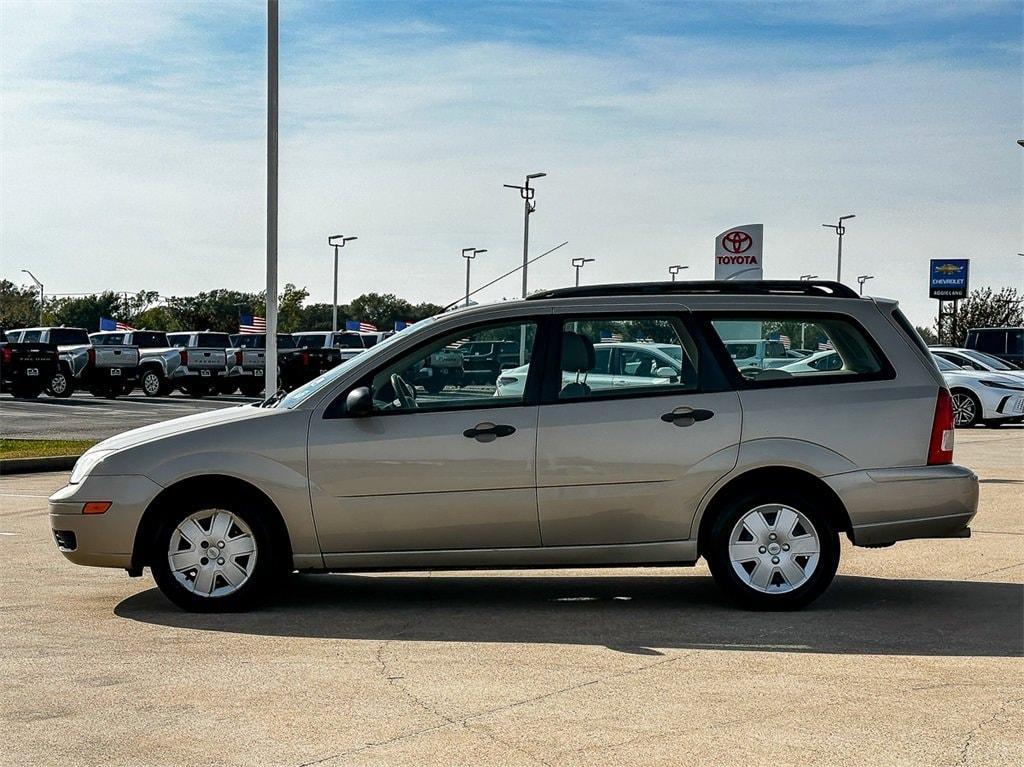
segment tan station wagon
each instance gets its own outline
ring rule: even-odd
[[[978,499],[977,476],[953,462],[953,416],[949,393],[925,346],[893,301],[861,297],[837,282],[634,283],[554,290],[524,300],[458,310],[417,324],[286,395],[282,391],[260,404],[223,409],[126,432],[96,445],[79,460],[67,485],[50,498],[50,521],[58,548],[75,564],[123,568],[136,577],[148,566],[164,594],[189,610],[229,610],[250,605],[288,571],[330,571],[691,565],[704,556],[721,588],[745,606],[774,609],[801,607],[825,591],[839,564],[841,532],[857,546],[884,547],[902,539],[967,537]],[[842,364],[791,370],[744,365],[726,350],[730,342],[754,338],[835,350]],[[430,385],[432,360],[456,358],[488,341],[504,350],[498,368],[489,377],[447,377],[445,386]],[[596,347],[618,344],[635,352],[646,344],[678,365],[634,365],[623,375],[598,375]],[[526,377],[521,386],[498,386],[511,369]]]

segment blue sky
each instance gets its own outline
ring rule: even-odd
[[[834,273],[834,236],[819,224],[852,211],[843,277],[874,273],[874,292],[899,298],[917,322],[927,322],[935,307],[926,297],[926,264],[929,257],[971,257],[974,284],[1022,284],[1022,206],[1022,6],[1021,2],[711,3],[282,3],[281,156],[281,280],[308,286],[317,301],[330,298],[328,233],[358,234],[343,264],[340,293],[345,300],[367,290],[388,290],[416,300],[452,301],[461,291],[463,246],[488,247],[473,269],[480,281],[512,268],[520,254],[521,214],[518,198],[501,186],[543,169],[532,228],[536,253],[566,239],[571,244],[530,271],[534,289],[567,283],[571,256],[596,257],[583,276],[591,282],[663,278],[670,263],[690,264],[689,277],[711,277],[713,237],[731,224],[764,222],[767,277]],[[29,267],[55,292],[154,289],[168,295],[222,286],[255,289],[261,285],[264,243],[265,7],[262,3],[5,3],[0,6],[0,109],[4,166],[0,178],[0,275],[17,279]],[[484,301],[516,294],[517,280],[483,293]]]

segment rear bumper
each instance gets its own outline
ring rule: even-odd
[[[171,379],[179,382],[190,381],[205,380],[210,381],[226,377],[228,371],[223,368],[205,369],[194,369],[180,366],[171,373]]]
[[[977,511],[978,499],[978,477],[970,469],[955,465],[907,468],[864,470],[823,477],[824,481],[836,492],[848,512],[852,527],[850,537],[855,545],[882,545],[902,540],[921,538],[966,537],[964,532]]]

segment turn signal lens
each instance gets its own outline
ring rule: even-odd
[[[88,502],[83,505],[82,514],[104,514],[111,506],[113,502]]]

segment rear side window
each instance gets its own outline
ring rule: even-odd
[[[980,351],[998,354],[1006,353],[1006,344],[1007,332],[1002,330],[984,331],[976,331],[976,338],[974,346]]]
[[[825,383],[869,378],[888,377],[888,365],[875,346],[857,324],[848,318],[830,315],[781,316],[751,314],[753,315],[713,317],[710,324],[727,352],[736,373],[747,383],[797,384],[802,382]],[[809,353],[797,360],[785,353],[796,348]]]
[[[188,346],[189,338],[189,334],[168,334],[167,338],[170,346],[181,347],[183,348]]]
[[[58,345],[80,345],[91,344],[87,331],[83,329],[58,328],[50,330],[49,342]]]
[[[697,390],[698,384],[698,353],[696,345],[680,320],[672,317],[639,316],[585,317],[567,320],[562,324],[561,343],[561,378],[558,400],[575,400],[599,397],[626,397],[661,393],[671,394]]]

